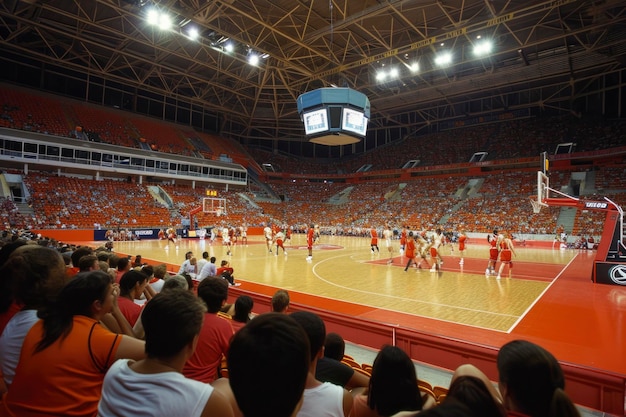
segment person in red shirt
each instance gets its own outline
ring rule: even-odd
[[[118,299],[118,303],[120,310],[131,326],[134,326],[142,312],[142,306],[136,303],[135,300],[139,300],[143,294],[145,289],[148,284],[148,276],[141,272],[136,270],[130,270],[123,274],[119,282],[120,292]]]
[[[224,279],[216,277],[206,277],[198,286],[198,296],[206,304],[207,308],[202,326],[195,351],[185,364],[182,372],[186,377],[207,383],[213,382],[218,376],[218,370],[223,358],[228,352],[229,344],[234,332],[230,319],[220,318],[217,314],[226,302],[228,295],[228,284]]]
[[[411,263],[415,264],[416,269],[417,267],[417,263],[415,259],[416,257],[416,248],[415,241],[413,237],[413,233],[411,230],[408,234],[408,238],[406,239],[405,254],[408,260],[407,264],[404,270],[406,273],[411,265]]]
[[[216,269],[216,276],[221,277],[227,280],[231,286],[239,286],[242,284],[234,282],[234,269],[230,265],[230,263],[226,260],[222,260],[220,267]]]
[[[378,240],[378,236],[377,231],[376,229],[372,227],[370,231],[371,241],[370,246],[371,244],[371,252],[374,253],[376,248],[376,252],[380,252],[377,244]]]
[[[309,227],[307,234],[307,243],[308,255],[306,259],[308,261],[312,260],[312,252],[314,239],[315,231],[314,226],[312,223]]]
[[[461,229],[458,237],[459,249],[460,259],[459,264],[462,265],[464,264],[464,256],[466,248],[466,243],[467,237],[465,234],[465,230]]]
[[[485,272],[486,276],[495,274],[495,267],[497,263],[499,255],[499,243],[501,239],[498,235],[498,231],[496,228],[493,232],[493,235],[488,235],[487,239],[490,246],[489,253],[489,260],[487,268]]]

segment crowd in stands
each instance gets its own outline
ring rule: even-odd
[[[551,155],[560,143],[574,143],[573,152],[582,152],[626,146],[625,122],[619,121],[592,119],[581,119],[571,116],[546,118],[533,118],[445,131],[412,137],[380,147],[357,156],[344,158],[338,161],[331,160],[317,161],[312,159],[295,157],[257,149],[251,152],[259,163],[271,163],[277,171],[290,173],[327,174],[355,173],[361,166],[371,164],[371,170],[397,170],[410,160],[420,160],[419,166],[431,166],[467,163],[475,152],[487,152],[487,161],[526,157],[535,157],[546,151]]]
[[[434,387],[420,378],[410,357],[400,347],[383,345],[372,364],[359,364],[346,353],[342,335],[327,333],[323,318],[305,309],[291,313],[288,292],[279,289],[272,298],[271,312],[254,314],[250,297],[244,295],[236,299],[232,315],[219,312],[227,311],[228,283],[217,275],[205,278],[196,289],[173,277],[167,277],[158,291],[151,286],[163,278],[161,267],[148,265],[137,255],[134,261],[119,257],[106,248],[61,245],[41,236],[5,234],[0,241],[0,416],[71,415],[80,417],[133,415],[148,416],[194,415],[262,417],[303,417],[325,415],[340,417],[379,417],[425,415],[439,416],[504,417],[508,414],[530,417],[577,417],[581,414],[565,392],[565,377],[556,358],[540,346],[520,339],[503,344],[497,356],[498,390],[478,367],[468,363],[456,369],[449,387]]]
[[[570,115],[548,118],[531,118],[449,130],[405,138],[359,155],[334,161],[300,158],[263,150],[246,150],[235,141],[124,112],[3,85],[0,89],[1,120],[3,126],[64,136],[69,135],[125,146],[171,152],[190,156],[216,158],[229,154],[244,164],[254,156],[254,166],[269,162],[276,170],[292,173],[334,174],[354,172],[364,165],[372,165],[372,170],[398,169],[408,160],[420,160],[420,166],[466,163],[475,151],[488,151],[488,160],[535,156],[546,150],[552,152],[559,143],[573,142],[577,151],[590,151],[625,146],[626,138],[621,121],[580,118]],[[415,177],[402,186],[396,182],[375,181],[355,185],[350,192],[341,193],[352,185],[344,183],[304,181],[269,184],[275,194],[285,201],[250,203],[255,193],[246,193],[250,198],[241,197],[238,191],[220,191],[228,206],[220,214],[199,212],[195,217],[199,226],[231,223],[261,226],[270,222],[294,225],[298,230],[312,221],[319,224],[325,233],[350,234],[359,235],[371,225],[381,225],[387,222],[422,229],[441,224],[450,229],[465,227],[468,231],[485,232],[495,225],[519,233],[553,233],[559,208],[543,208],[539,214],[531,214],[528,196],[534,194],[535,181],[531,173],[512,171],[481,177],[484,181],[475,194],[464,195],[469,177]],[[201,191],[181,185],[161,185],[173,197],[174,207],[167,207],[152,198],[145,185],[109,180],[100,181],[62,177],[31,172],[24,178],[31,194],[28,201],[35,215],[22,215],[8,198],[3,201],[1,215],[5,228],[103,228],[164,227],[181,224],[201,203]],[[626,173],[621,162],[614,166],[601,167],[595,171],[598,195],[606,194],[619,203],[623,201]],[[603,223],[602,213],[578,211],[572,233],[599,233]],[[551,186],[556,189],[569,183],[570,171],[551,173]]]
[[[14,202],[7,198],[2,199],[0,215],[5,229],[103,229],[115,231],[118,236],[115,240],[133,239],[132,228],[154,228],[181,227],[190,215],[190,211],[201,209],[194,216],[192,228],[218,226],[222,227],[263,226],[269,223],[293,226],[296,231],[304,230],[312,222],[318,224],[323,234],[366,236],[371,228],[391,223],[396,229],[405,226],[415,230],[433,229],[440,224],[445,230],[454,231],[464,229],[471,232],[488,232],[495,227],[517,234],[555,234],[560,207],[543,207],[539,213],[533,213],[529,197],[536,194],[536,173],[532,171],[512,171],[471,179],[463,176],[437,177],[419,177],[412,181],[400,184],[393,182],[373,182],[351,185],[343,183],[306,182],[271,183],[272,191],[283,199],[254,203],[254,194],[240,190],[220,190],[218,194],[223,200],[224,207],[209,213],[203,205],[204,190],[184,185],[158,184],[174,205],[155,200],[148,185],[125,181],[99,180],[59,176],[32,171],[23,178],[29,192],[28,201],[33,214],[21,214]],[[570,234],[600,235],[603,229],[605,214],[600,211],[578,210]],[[551,187],[559,189],[570,181],[571,172],[554,171],[551,176]],[[622,207],[626,202],[626,193],[622,191],[606,195]],[[597,177],[614,175],[614,168],[607,175],[599,168]],[[602,199],[597,195],[583,195],[582,199]]]
[[[255,167],[269,162],[278,171],[291,173],[323,175],[353,173],[365,165],[372,165],[371,170],[399,170],[408,160],[420,160],[419,166],[430,166],[467,163],[475,152],[487,152],[487,161],[524,157],[534,157],[545,151],[552,154],[560,143],[574,143],[573,151],[582,152],[626,146],[626,136],[622,121],[606,120],[599,118],[569,115],[547,118],[535,117],[498,123],[445,130],[438,132],[411,136],[383,145],[359,155],[348,156],[339,160],[295,157],[261,149],[246,149],[234,140],[193,130],[187,126],[180,126],[119,110],[52,96],[34,91],[3,85],[0,89],[0,126],[61,136],[67,136],[136,148],[154,150],[203,158],[218,159],[223,156],[247,167],[253,158]],[[521,142],[524,146],[513,146]]]
[[[195,131],[187,126],[180,126],[119,110],[52,96],[24,89],[3,85],[0,89],[0,127],[4,127],[59,136],[104,143],[133,148],[171,153],[210,159],[219,159],[221,155],[228,155],[239,163],[245,162],[246,151],[235,141],[227,141],[218,136]]]

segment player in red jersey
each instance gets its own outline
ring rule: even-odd
[[[509,234],[503,232],[502,237],[499,245],[500,249],[500,258],[501,264],[498,272],[497,279],[501,279],[501,274],[503,270],[505,265],[509,265],[509,279],[511,276],[513,265],[512,256],[517,254],[515,253],[513,242]]]
[[[489,254],[489,260],[487,268],[485,272],[486,276],[490,275],[495,274],[495,267],[498,260],[499,250],[498,245],[500,237],[498,235],[498,230],[494,228],[493,234],[486,237],[490,245]]]
[[[306,259],[308,261],[312,260],[312,252],[315,233],[314,225],[312,223],[309,227],[307,234],[307,243],[308,255]]]
[[[458,246],[460,258],[459,264],[462,265],[464,264],[464,256],[466,248],[466,243],[467,237],[465,233],[464,229],[460,229],[458,239],[459,248]]]
[[[380,253],[379,248],[377,244],[378,242],[378,234],[376,229],[372,227],[370,230],[371,241],[370,246],[371,244],[371,252],[375,254],[375,248],[377,253]]]

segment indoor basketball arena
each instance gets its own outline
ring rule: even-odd
[[[68,269],[87,273],[71,255],[89,247],[89,262],[106,260],[99,268],[117,278],[111,287],[115,297],[130,297],[139,317],[159,291],[128,295],[117,286],[127,271],[164,268],[165,282],[180,274],[195,297],[201,297],[207,263],[226,270],[227,289],[226,308],[243,297],[254,304],[246,318],[272,312],[272,298],[279,289],[289,293],[289,312],[311,312],[322,319],[327,333],[339,333],[347,343],[343,364],[374,382],[379,351],[387,344],[401,349],[416,365],[420,393],[433,396],[434,408],[459,400],[449,385],[456,368],[469,363],[485,374],[487,386],[505,384],[498,360],[501,347],[520,339],[542,347],[555,357],[563,374],[559,386],[583,416],[626,416],[626,244],[623,208],[626,204],[626,4],[618,1],[348,0],[340,2],[273,0],[199,2],[190,0],[9,1],[0,4],[0,168],[3,272],[6,311],[1,311],[0,365],[4,379],[1,415],[105,415],[99,393],[111,359],[138,359],[109,351],[97,373],[96,393],[78,394],[82,410],[31,408],[28,390],[11,398],[27,378],[20,347],[34,331],[24,331],[12,355],[5,339],[17,340],[13,313],[31,310],[31,326],[44,326],[57,295],[19,295],[25,286],[16,266],[23,245],[36,245],[58,250]],[[232,397],[228,415],[245,415],[224,351],[214,390]],[[494,395],[502,415],[577,415],[528,412],[508,389]],[[143,339],[130,319],[116,331],[97,315],[105,330],[138,342]],[[232,310],[218,317],[232,323]]]

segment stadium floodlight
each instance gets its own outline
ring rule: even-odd
[[[147,15],[147,22],[151,25],[158,25],[159,19],[160,14],[158,10],[152,8],[148,10]]]
[[[443,67],[450,65],[452,62],[452,54],[448,52],[444,52],[436,56],[434,61],[436,65]]]
[[[171,18],[168,14],[164,13],[160,13],[158,21],[158,25],[159,29],[164,30],[169,30],[172,26],[172,20]]]
[[[253,66],[257,66],[259,63],[259,57],[257,53],[251,52],[248,56],[248,63]]]
[[[224,51],[228,52],[226,53],[231,53],[235,50],[234,45],[232,42],[229,42],[224,45]]]
[[[376,75],[376,80],[379,81],[383,81],[385,80],[387,76],[387,72],[383,70],[379,70]]]
[[[474,55],[478,56],[482,56],[489,55],[491,52],[493,48],[493,44],[491,41],[487,40],[483,40],[483,41],[476,43],[473,50]]]
[[[409,67],[410,71],[414,73],[419,72],[420,67],[418,62],[414,62],[409,65]]]
[[[199,32],[197,28],[193,27],[192,27],[188,29],[187,34],[187,35],[190,40],[197,40],[199,36]]]

